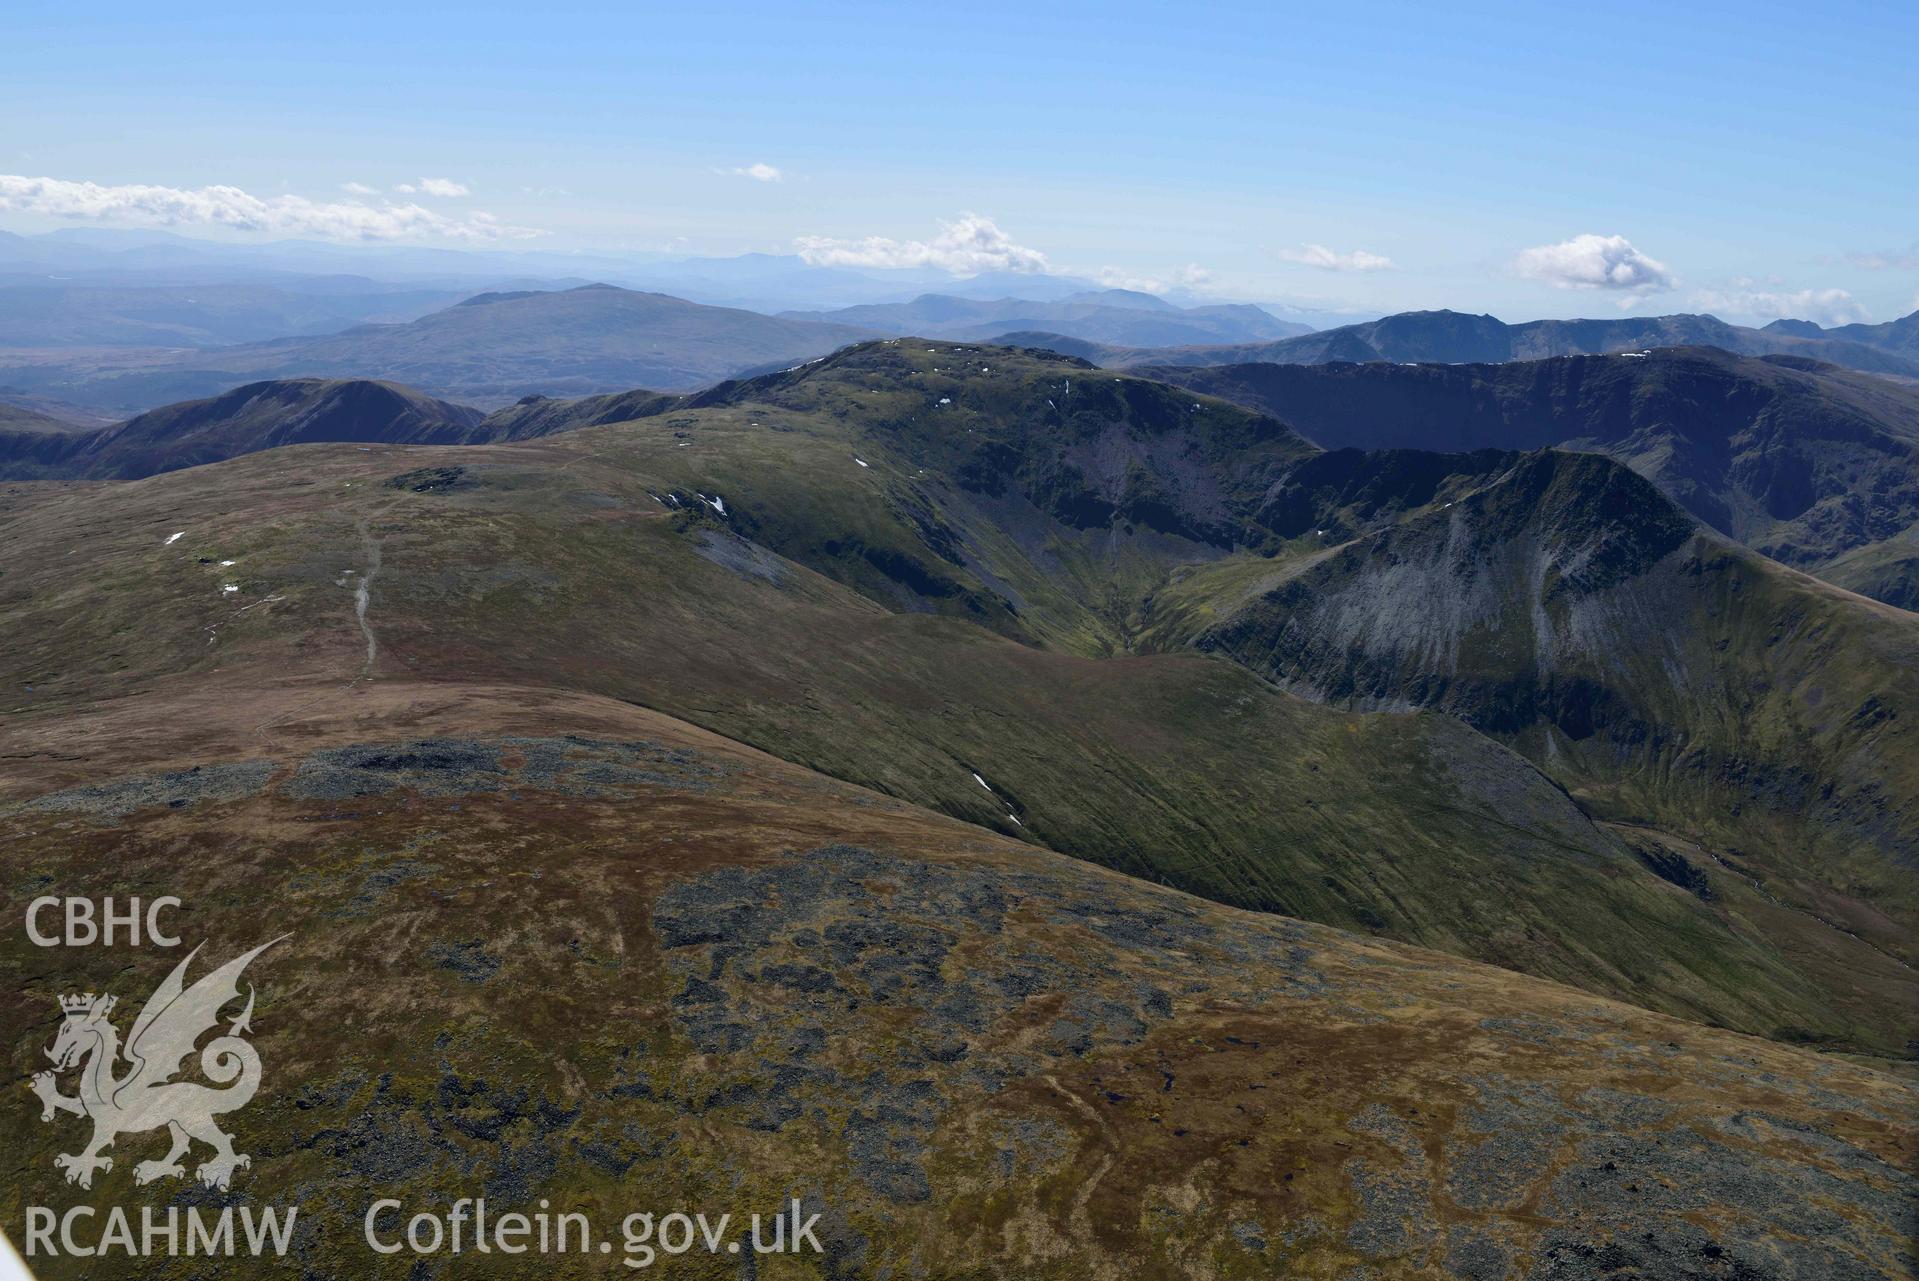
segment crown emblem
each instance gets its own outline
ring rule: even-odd
[[[104,1015],[110,1012],[117,998],[111,996],[97,997],[91,992],[83,994],[69,995],[60,998],[60,1004],[63,1012],[70,1015],[92,1012],[97,1007],[100,1014]]]

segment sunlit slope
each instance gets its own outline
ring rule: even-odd
[[[506,680],[602,694],[664,710],[794,761],[1019,836],[1218,899],[1393,935],[1762,1033],[1793,1027],[1853,1045],[1894,1048],[1902,990],[1879,979],[1842,992],[1762,934],[1653,873],[1625,841],[1595,827],[1556,788],[1511,753],[1444,716],[1356,715],[1291,697],[1234,664],[1192,653],[1088,658],[1120,647],[1137,602],[1090,593],[1100,565],[1159,581],[1192,546],[1231,564],[1226,536],[1258,485],[1259,449],[1296,450],[1282,434],[1252,445],[1243,499],[1225,481],[1179,488],[1164,506],[1188,531],[1157,530],[1142,513],[1099,534],[1066,524],[1032,548],[976,515],[992,501],[1045,511],[1025,494],[977,497],[948,473],[993,450],[993,433],[962,420],[914,435],[911,411],[890,434],[829,402],[812,410],[723,404],[509,447],[289,449],[117,487],[108,506],[96,490],[14,491],[5,529],[17,556],[5,583],[8,680],[23,689],[9,734],[26,751],[71,751],[90,719],[155,691],[212,691],[270,680],[326,707],[385,680]],[[930,549],[943,522],[974,549],[949,561]],[[993,583],[1031,583],[1023,608]],[[1271,432],[1243,414],[1232,429]]]

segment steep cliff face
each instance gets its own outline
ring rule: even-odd
[[[1283,579],[1199,636],[1199,647],[1227,655],[1292,690],[1345,707],[1442,709],[1523,752],[1598,814],[1623,821],[1664,820],[1764,862],[1785,878],[1842,875],[1878,904],[1911,906],[1910,871],[1919,864],[1919,790],[1909,718],[1919,642],[1903,614],[1867,606],[1701,531],[1645,480],[1597,455],[1527,454],[1475,490],[1349,542]],[[1882,940],[1903,952],[1895,930]]]
[[[1142,371],[1273,414],[1325,448],[1459,450],[1556,447],[1601,452],[1629,464],[1706,525],[1784,563],[1818,573],[1837,558],[1894,537],[1919,519],[1919,390],[1790,355],[1747,359],[1707,348],[1672,348],[1634,354],[1579,356],[1501,364],[1420,364],[1251,365]]]

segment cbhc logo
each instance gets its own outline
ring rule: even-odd
[[[178,908],[182,900],[168,895],[150,900],[142,912],[142,899],[135,897],[119,908],[111,895],[101,900],[97,908],[93,899],[47,896],[34,899],[27,909],[26,928],[30,940],[39,947],[113,945],[118,941],[134,946],[142,945],[142,929],[146,940],[159,947],[179,946],[181,939],[163,932],[159,918],[163,909]],[[54,935],[41,932],[40,918],[51,909],[60,909],[52,923],[63,931]]]

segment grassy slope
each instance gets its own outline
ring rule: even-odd
[[[81,497],[33,502],[8,528],[31,549],[7,584],[12,680],[37,687],[15,732],[160,681],[217,684],[235,670],[354,670],[363,654],[345,571],[381,554],[369,618],[381,645],[374,673],[465,680],[484,675],[590,690],[661,708],[824,771],[1220,899],[1381,931],[1768,1033],[1787,1024],[1863,1045],[1895,1045],[1890,987],[1838,998],[1782,949],[1654,876],[1524,765],[1442,717],[1347,715],[1287,697],[1227,664],[1191,655],[1090,658],[1125,649],[1142,620],[1132,584],[1165,583],[1176,563],[1231,554],[1208,540],[1262,535],[1249,521],[1269,476],[1300,456],[1290,438],[1226,407],[1059,364],[1014,365],[940,348],[875,348],[740,404],[737,388],[709,405],[522,446],[455,450],[297,450],[124,486],[110,514]],[[1007,460],[1004,437],[1070,383],[1088,411],[1047,424],[1052,450]],[[974,519],[989,505],[1074,514],[1091,502],[1112,508],[1103,529]],[[429,466],[463,468],[446,489],[386,483]],[[1177,492],[1143,488],[1135,461],[1156,451]],[[1005,465],[999,497],[966,488],[965,476]],[[1188,464],[1214,450],[1242,469],[1202,475]],[[238,559],[230,574],[197,560]]]
[[[1820,566],[1816,571],[1821,578],[1835,585],[1910,611],[1919,610],[1919,525],[1915,525],[1884,541],[1856,549]]]

